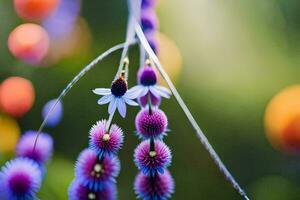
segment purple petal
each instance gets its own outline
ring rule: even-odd
[[[98,104],[101,105],[109,103],[111,100],[112,102],[113,97],[114,99],[113,95],[110,94],[102,97],[98,100]]]
[[[107,88],[97,88],[93,90],[94,93],[100,95],[107,95],[111,94],[111,90]]]

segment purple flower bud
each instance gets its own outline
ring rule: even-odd
[[[63,106],[61,101],[59,101],[54,110],[50,111],[52,112],[49,116],[46,122],[46,126],[50,127],[54,127],[59,124],[62,118],[63,114]],[[48,101],[43,108],[42,112],[42,116],[45,121],[45,119],[48,113],[52,108],[56,101],[56,99],[55,99]]]
[[[158,29],[158,26],[159,22],[156,14],[154,10],[152,9],[143,9],[141,13],[141,25],[144,32],[153,31]]]
[[[6,163],[4,167],[2,167],[0,174],[1,187],[0,192],[1,200],[31,200],[36,198],[36,193],[39,189],[41,184],[42,175],[40,170],[38,164],[31,160],[27,158],[17,158],[13,160]]]
[[[104,184],[108,182],[115,182],[116,175],[117,176],[118,176],[120,169],[120,162],[118,158],[117,157],[105,156],[100,160],[98,155],[95,150],[88,149],[84,149],[81,153],[78,158],[76,165],[75,170],[76,177],[78,180],[82,185],[87,187],[92,190],[96,191],[102,189]]]
[[[117,126],[118,125],[113,124],[110,129],[109,134],[106,132],[106,120],[100,120],[102,121],[98,121],[95,125],[94,124],[90,131],[90,147],[96,151],[100,156],[105,155],[113,155],[117,153],[117,152],[121,147],[123,143],[124,138],[122,130]]]
[[[166,144],[159,140],[154,141],[154,148],[152,151],[150,147],[150,142],[151,141],[148,140],[144,141],[140,144],[138,146],[135,150],[134,157],[135,162],[138,168],[145,174],[149,176],[154,176],[157,172],[162,173],[164,173],[164,168],[168,167],[171,163],[171,152],[169,148]]]
[[[156,6],[157,2],[157,0],[142,0],[142,8],[154,8]]]
[[[113,82],[111,86],[111,92],[114,96],[119,97],[123,96],[127,91],[128,89],[128,85],[126,80],[121,76]]]
[[[174,191],[174,181],[170,174],[168,170],[165,170],[163,174],[158,174],[157,173],[155,177],[148,176],[140,172],[137,176],[135,180],[134,187],[136,195],[137,193],[138,198],[140,198],[144,200],[165,200],[171,197],[171,195]]]
[[[35,149],[34,150],[34,145],[37,135],[37,133],[39,132],[30,130],[31,131],[27,131],[23,134],[16,147],[16,155],[20,157],[26,157],[32,159],[40,164],[45,164],[50,158],[52,154],[53,148],[53,142],[52,137],[45,133],[41,133],[37,141]]]
[[[87,187],[83,186],[79,181],[75,179],[71,184],[68,191],[69,200],[92,200],[90,199],[97,200],[116,200],[117,198],[117,192],[115,184],[111,183],[107,184],[105,184],[102,190],[96,191],[91,190]]]
[[[155,70],[151,67],[146,65],[146,66],[143,67],[139,69],[137,77],[138,83],[143,85],[144,86],[151,86],[156,84],[157,82],[157,76]]]
[[[151,113],[148,108],[143,108],[137,115],[135,121],[135,127],[136,125],[137,132],[140,136],[144,138],[157,137],[162,137],[165,132],[167,128],[168,122],[167,118],[164,112],[161,110],[157,108],[152,108],[152,109]]]
[[[143,107],[147,106],[148,102],[149,94],[150,96],[150,98],[152,106],[158,106],[160,104],[161,100],[161,98],[158,98],[155,96],[150,92],[146,94],[146,95],[139,98],[138,99],[139,104]]]

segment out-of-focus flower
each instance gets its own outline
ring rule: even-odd
[[[150,140],[146,140],[141,143],[138,146],[135,150],[134,157],[135,162],[140,171],[149,176],[155,176],[155,174],[160,173],[164,173],[164,169],[169,166],[170,166],[171,162],[171,158],[172,158],[170,149],[169,148],[166,144],[159,140],[154,141],[154,148],[152,151],[150,147]]]
[[[157,137],[161,138],[165,133],[167,131],[168,121],[166,116],[164,112],[161,110],[157,108],[152,109],[151,114],[149,108],[143,108],[137,115],[135,121],[136,130],[140,137],[145,138]]]
[[[117,125],[113,124],[108,133],[106,130],[107,121],[105,120],[100,120],[102,121],[98,121],[95,125],[94,124],[90,131],[90,140],[89,145],[90,143],[90,148],[94,149],[98,154],[99,156],[106,155],[115,155],[121,147],[123,143],[124,137],[122,130]]]
[[[63,114],[63,105],[61,101],[59,101],[55,108],[51,111],[51,109],[54,104],[56,103],[56,99],[55,99],[48,101],[44,106],[42,112],[42,116],[45,121],[46,115],[47,117],[48,112],[52,112],[50,115],[49,116],[46,122],[46,126],[50,127],[54,127],[58,125],[60,122],[62,118]]]
[[[18,77],[10,77],[5,80],[2,83],[0,87],[0,101],[1,109],[10,115],[16,117],[21,117],[30,110],[34,102],[35,98],[35,92],[32,83],[28,80],[24,78]]]
[[[41,179],[42,175],[40,170],[38,164],[31,160],[27,158],[17,158],[13,160],[8,162],[2,169],[0,173],[0,191],[3,200],[31,200],[36,198],[36,193],[39,189],[41,184]]]
[[[42,165],[46,163],[50,158],[52,154],[53,148],[53,140],[48,134],[44,133],[40,134],[36,144],[35,149],[34,148],[34,144],[37,137],[37,131],[26,131],[22,136],[18,143],[16,147],[16,155],[20,157],[26,157],[31,159]]]
[[[120,162],[118,158],[109,156],[104,156],[100,159],[98,154],[93,150],[89,149],[85,149],[79,156],[77,161],[75,170],[76,178],[79,182],[90,189],[95,191],[103,189],[105,184],[111,182],[115,182],[115,178],[118,176],[120,169]]]
[[[132,99],[136,99],[140,94],[139,91],[134,88],[128,89],[127,81],[121,76],[119,78],[112,82],[111,89],[105,88],[97,88],[93,91],[94,93],[99,95],[103,95],[103,97],[99,99],[98,104],[101,105],[109,103],[108,111],[110,115],[111,114],[114,113],[117,108],[119,112],[122,117],[125,118],[126,114],[126,104],[133,106],[138,106],[138,104]]]
[[[165,200],[169,198],[174,191],[174,181],[168,170],[164,170],[164,174],[156,174],[154,177],[145,175],[141,172],[138,174],[135,180],[134,187],[136,195],[137,193],[138,198],[140,198],[144,200]]]
[[[8,40],[8,47],[10,51],[16,58],[20,59],[26,63],[36,65],[40,63],[41,61],[46,55],[48,51],[49,45],[49,37],[47,33],[44,29],[44,28],[36,24],[29,23],[25,23],[25,24],[20,25],[13,30],[10,34]]]
[[[2,114],[0,116],[0,154],[10,153],[13,152],[18,141],[20,134],[20,129],[18,124],[16,120],[6,115]]]

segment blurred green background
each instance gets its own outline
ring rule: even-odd
[[[300,160],[298,155],[287,155],[273,149],[265,136],[263,124],[264,110],[269,100],[281,89],[292,84],[299,83],[300,65],[300,0],[229,0],[225,1],[197,0],[182,1],[178,0],[159,0],[158,10],[160,21],[160,30],[176,43],[181,52],[183,60],[181,73],[176,82],[176,86],[213,146],[236,179],[245,189],[251,198],[257,200],[295,200],[300,198]],[[88,25],[92,36],[90,47],[49,67],[33,67],[22,63],[11,56],[7,48],[7,38],[10,31],[22,22],[15,14],[11,1],[0,0],[0,76],[1,80],[13,75],[25,77],[32,81],[36,90],[36,101],[32,110],[19,121],[22,131],[30,129],[38,129],[42,120],[40,112],[45,102],[56,97],[79,70],[100,53],[113,45],[124,41],[127,18],[127,8],[126,1],[114,0],[91,0],[82,2],[81,14]],[[121,56],[119,52],[112,55],[99,64],[76,85],[64,99],[64,115],[62,123],[54,129],[45,129],[55,138],[55,154],[48,166],[48,171],[39,197],[43,200],[67,200],[67,188],[74,175],[73,164],[80,151],[87,147],[89,128],[99,119],[107,118],[107,106],[97,106],[98,97],[90,91],[97,87],[109,87]],[[218,199],[230,200],[241,199],[220,173],[200,143],[182,111],[173,99],[163,101],[161,108],[166,112],[169,119],[169,127],[172,131],[165,140],[173,153],[173,163],[170,170],[176,182],[176,191],[172,199],[180,200],[187,199],[211,200]],[[122,167],[118,182],[119,199],[136,199],[132,186],[137,170],[133,162],[133,152],[139,141],[134,134],[134,119],[139,108],[130,108],[126,120],[116,116],[115,122],[123,128],[126,134],[125,143],[119,155]],[[130,53],[131,61],[130,85],[135,85],[135,71],[138,67],[138,48],[133,48]]]

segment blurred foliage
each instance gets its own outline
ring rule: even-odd
[[[161,0],[158,8],[161,31],[175,41],[181,52],[183,60],[182,71],[176,86],[214,147],[229,169],[253,199],[276,200],[295,200],[300,198],[300,160],[298,155],[288,155],[274,150],[266,139],[263,126],[264,109],[268,102],[279,90],[293,83],[299,83],[300,17],[300,3],[296,0],[235,0],[221,1],[199,0],[184,1],[178,0]],[[92,36],[91,51],[83,51],[80,56],[67,58],[48,68],[35,68],[21,63],[13,58],[7,50],[6,42],[9,32],[22,21],[16,17],[10,1],[0,0],[0,20],[0,39],[0,80],[12,75],[18,75],[30,79],[35,86],[37,99],[33,108],[25,117],[19,120],[21,130],[37,129],[41,122],[41,109],[45,102],[56,97],[77,72],[92,59],[109,47],[124,40],[127,16],[126,1],[110,0],[112,1],[96,0],[83,1],[81,14],[89,26]],[[99,86],[108,87],[116,70],[120,56],[119,51],[106,59],[82,79],[78,83],[63,100],[65,113],[62,123],[56,129],[46,129],[55,139],[55,152],[53,161],[49,164],[43,188],[39,196],[42,200],[53,199],[62,200],[67,198],[67,188],[73,176],[73,165],[79,152],[87,146],[89,129],[98,119],[107,118],[106,106],[99,107],[96,103],[98,97],[90,91]],[[217,169],[205,150],[201,146],[195,134],[175,100],[163,101],[162,106],[169,118],[171,132],[165,141],[171,147],[174,157],[170,170],[176,181],[176,191],[172,199],[201,199],[205,200],[216,199],[240,199]],[[125,120],[117,117],[113,120],[122,127],[126,133],[125,144],[119,155],[121,160],[122,170],[118,179],[119,199],[134,199],[135,195],[132,188],[134,177],[137,172],[133,162],[133,152],[139,141],[134,134],[134,118],[139,108],[131,108]],[[138,49],[134,47],[130,53],[131,61],[130,86],[135,85],[135,71],[138,67]]]

